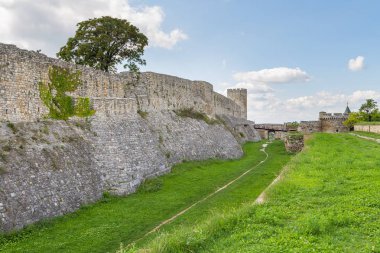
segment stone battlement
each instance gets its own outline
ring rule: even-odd
[[[349,129],[342,123],[348,118],[348,114],[344,113],[332,113],[320,112],[319,115],[319,120],[317,121],[301,121],[299,127],[298,126],[298,131],[305,133],[322,132],[347,132]]]
[[[319,115],[319,119],[347,119],[348,115],[347,114],[339,113],[332,113],[320,112]]]
[[[330,119],[328,120],[341,119],[347,119],[347,116],[341,115],[330,115],[332,116],[328,116],[320,117],[320,119],[326,119],[324,120]]]
[[[26,121],[36,121],[48,113],[39,97],[38,82],[48,82],[48,71],[50,66],[58,66],[81,72],[82,86],[71,95],[89,97],[92,101],[97,116],[121,115],[136,114],[137,110],[148,111],[176,110],[190,108],[205,113],[210,116],[224,115],[247,119],[247,89],[229,89],[226,97],[214,91],[212,84],[202,81],[192,81],[178,77],[148,72],[142,73],[138,82],[134,81],[132,75],[127,72],[117,74],[107,73],[87,67],[76,65],[52,58],[36,52],[20,49],[15,46],[0,43],[0,121],[11,121],[15,122]]]

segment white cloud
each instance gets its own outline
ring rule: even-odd
[[[363,91],[359,90],[352,93],[352,94],[348,96],[348,101],[352,102],[353,103],[364,102],[365,99],[371,99],[380,100],[380,92],[376,91],[370,90]]]
[[[344,104],[347,102],[348,98],[346,95],[342,94],[332,94],[328,92],[319,92],[314,95],[310,96],[305,96],[287,99],[285,103],[286,108],[291,109],[302,109],[319,108],[322,110],[326,108],[332,107],[339,104]]]
[[[246,88],[248,91],[248,93],[258,93],[262,94],[275,92],[275,90],[270,86],[271,84],[280,83],[305,82],[310,80],[310,76],[304,71],[298,68],[277,67],[279,68],[265,69],[257,71],[243,72],[239,72],[233,75],[233,77],[238,83],[232,88]]]
[[[319,92],[313,95],[290,98],[282,100],[274,94],[249,94],[248,99],[248,116],[250,119],[260,123],[281,123],[289,121],[314,120],[318,120],[318,114],[320,111],[324,111],[332,113],[343,113],[347,102],[349,103],[351,110],[356,111],[365,100],[369,98],[372,98],[380,102],[380,92],[371,90],[358,90],[348,94],[341,93],[337,94],[324,91]]]
[[[150,46],[159,47],[170,49],[180,41],[185,40],[188,36],[177,27],[168,32],[163,31],[162,26],[165,16],[164,12],[160,6],[154,6],[132,7],[127,0],[96,0],[91,2],[83,0],[34,1],[24,0],[12,1],[14,0],[0,0],[0,41],[6,43],[11,43],[27,49],[41,49],[45,53],[52,56],[65,44],[68,38],[74,35],[77,23],[86,19],[108,15],[114,17],[126,19],[139,28],[149,39]]]
[[[251,93],[257,94],[258,93],[270,93],[274,92],[274,88],[273,90],[269,85],[262,83],[241,82],[240,82],[233,87],[231,88],[245,88]]]
[[[363,69],[364,67],[364,59],[366,59],[362,56],[357,56],[356,58],[352,59],[349,60],[348,65],[348,69],[352,71],[359,71]]]
[[[310,76],[304,71],[299,68],[278,67],[278,68],[267,69],[259,70],[260,71],[240,72],[235,74],[234,79],[238,81],[258,83],[274,84],[275,83],[284,83],[297,82],[299,81],[304,82],[310,80]]]

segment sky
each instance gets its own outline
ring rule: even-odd
[[[141,71],[150,71],[177,76],[192,80],[202,80],[213,84],[216,91],[225,95],[227,88],[248,88],[248,118],[258,123],[279,123],[306,120],[317,120],[319,111],[334,112],[344,112],[347,102],[352,111],[356,111],[366,99],[372,98],[380,103],[380,14],[380,0],[320,0],[316,1],[292,0],[90,0],[0,0],[0,42],[14,44],[21,48],[32,50],[39,50],[52,58],[75,32],[77,22],[106,15],[126,19],[139,28],[149,38],[149,45],[145,50],[144,58],[147,62],[146,66],[141,67]]]

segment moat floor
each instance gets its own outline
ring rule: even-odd
[[[266,149],[269,155],[267,161],[257,166],[267,156],[261,150],[263,143],[249,143],[244,146],[245,156],[239,160],[225,161],[186,162],[175,167],[172,173],[147,182],[141,187],[137,193],[126,197],[111,197],[106,194],[104,199],[98,203],[84,207],[75,213],[31,226],[16,234],[0,236],[0,252],[114,252],[119,248],[121,243],[126,245],[139,239],[158,225],[183,210],[214,192],[253,167],[255,167],[244,176],[223,190],[201,202],[182,215],[160,228],[160,232],[169,232],[181,226],[188,226],[203,222],[216,212],[224,212],[239,207],[244,203],[254,200],[276,177],[279,172],[292,156],[286,152],[282,142],[278,141],[270,144]],[[138,242],[138,246],[149,242],[156,237],[158,233],[153,233]]]
[[[251,203],[226,213],[215,213],[204,222],[174,230],[169,233],[160,236],[140,247],[148,250],[147,252],[338,252],[380,252],[380,144],[371,140],[367,140],[348,134],[324,134],[320,133],[314,135],[307,142],[306,149],[291,160],[282,179],[268,191],[265,202],[260,205]],[[137,249],[132,249],[124,252],[133,252]],[[372,137],[379,138],[380,134]]]

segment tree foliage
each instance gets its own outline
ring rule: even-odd
[[[139,32],[139,29],[131,24],[127,20],[103,16],[105,17],[90,19],[77,24],[78,28],[74,37],[69,38],[67,44],[61,48],[57,55],[61,59],[79,64],[88,66],[108,72],[112,72],[116,71],[116,65],[126,60],[124,68],[128,67],[133,72],[138,72],[138,65],[145,65],[146,61],[141,58],[144,52],[144,47],[148,45],[148,39],[144,34]]]
[[[351,129],[355,124],[364,120],[363,114],[359,112],[354,112],[350,113],[347,120],[342,123],[347,127]]]
[[[377,105],[377,102],[372,99],[367,99],[365,103],[360,106],[359,112],[365,115],[367,121],[372,121],[373,118],[379,113]]]
[[[67,69],[62,68],[60,67],[54,66],[49,69],[49,78],[50,82],[46,83],[42,82],[39,83],[40,98],[49,110],[48,117],[55,119],[59,119],[66,120],[70,117],[74,116],[85,117],[92,116],[95,112],[91,107],[89,98],[80,97],[76,99],[76,103],[73,98],[65,93],[70,92],[74,92],[81,83],[80,78],[79,79],[81,73],[79,71],[72,73]]]
[[[348,127],[351,128],[357,123],[361,122],[380,121],[380,114],[379,110],[377,106],[377,102],[373,99],[366,99],[366,102],[362,104],[358,112],[354,112],[350,113],[348,118],[343,124]]]

